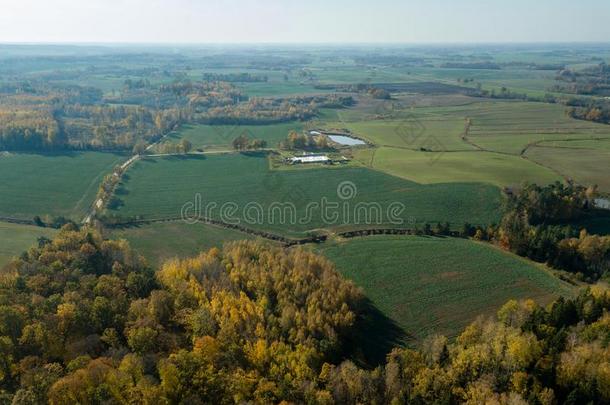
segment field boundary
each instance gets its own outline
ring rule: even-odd
[[[23,219],[8,217],[4,217],[0,216],[0,222],[25,225],[32,225],[36,226],[35,222],[33,220]]]

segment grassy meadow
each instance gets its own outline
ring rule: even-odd
[[[531,298],[543,304],[551,301],[560,295],[570,295],[574,292],[571,286],[561,281],[543,267],[489,245],[463,239],[407,236],[373,236],[327,243],[320,247],[321,252],[336,264],[338,271],[361,287],[377,308],[402,328],[410,338],[420,341],[428,335],[438,333],[453,337],[465,326],[480,315],[491,315],[509,299],[522,299]]]
[[[587,185],[591,185],[596,184],[602,192],[610,193],[610,150],[604,149],[578,149],[564,148],[542,147],[531,147],[526,153],[527,158],[540,164],[551,167],[580,184]]]
[[[315,168],[300,170],[270,170],[267,155],[263,153],[199,156],[176,156],[144,159],[137,162],[128,170],[127,177],[117,191],[117,199],[107,214],[122,218],[159,219],[180,217],[182,207],[187,203],[194,203],[196,194],[201,195],[203,216],[206,207],[210,207],[207,216],[221,220],[220,208],[226,203],[234,203],[237,208],[231,213],[225,212],[225,222],[239,220],[242,225],[289,235],[300,236],[323,229],[343,230],[389,225],[387,210],[394,203],[402,203],[406,209],[397,214],[402,223],[395,226],[410,227],[428,222],[434,223],[447,221],[460,228],[464,222],[487,224],[499,220],[500,189],[489,185],[458,183],[431,185],[423,185],[362,167],[330,168]],[[376,203],[381,207],[380,224],[372,223],[373,213],[369,217],[369,224],[363,213],[356,209],[358,203]],[[276,211],[270,212],[273,203],[291,203],[295,207],[296,217],[285,213],[283,220]],[[353,198],[340,199],[337,192],[338,186],[347,180],[357,188]],[[248,211],[249,203],[261,207],[262,219],[258,219],[256,207]],[[326,204],[326,220],[322,214],[322,204]],[[337,209],[329,208],[331,204],[341,204]],[[317,203],[319,207],[311,207],[309,203]]]
[[[470,118],[472,123],[469,133],[469,139],[476,144],[487,150],[515,154],[519,154],[527,145],[535,142],[574,139],[584,140],[599,137],[605,137],[610,138],[610,126],[570,118],[565,113],[566,107],[561,105],[529,102],[493,101],[470,105],[464,113]]]
[[[519,185],[525,181],[543,184],[552,183],[562,178],[548,168],[536,164],[520,157],[481,151],[461,152],[422,152],[405,149],[383,147],[376,150],[362,150],[355,153],[356,159],[373,168],[399,177],[425,184],[459,182],[475,182],[492,184],[500,187],[504,186]]]
[[[26,251],[37,242],[37,238],[43,236],[51,239],[57,231],[53,229],[34,226],[0,222],[0,247],[0,268],[7,264],[13,257],[19,256],[22,252]]]
[[[109,153],[87,152],[66,152],[58,154],[42,154],[6,153],[0,154],[0,171],[2,178],[0,185],[0,216],[24,219],[30,219],[37,215],[43,217],[63,216],[80,221],[92,204],[103,176],[112,172],[113,167],[126,158],[121,155]]]
[[[225,243],[236,240],[252,239],[249,234],[217,226],[199,223],[189,224],[179,221],[173,222],[162,222],[112,230],[110,237],[114,239],[125,239],[155,267],[160,266],[164,261],[175,257],[182,258],[194,256],[213,247],[221,247]]]

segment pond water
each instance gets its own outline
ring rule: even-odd
[[[363,141],[359,139],[353,138],[347,136],[337,135],[329,135],[328,137],[334,142],[339,144],[342,145],[352,146],[357,145],[364,145],[367,144]]]

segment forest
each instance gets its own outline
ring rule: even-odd
[[[78,86],[52,86],[40,81],[24,82],[0,87],[0,149],[13,151],[38,150],[46,151],[71,149],[80,150],[130,150],[138,143],[150,144],[186,123],[247,125],[261,125],[298,120],[303,121],[316,116],[320,108],[343,108],[354,103],[352,97],[333,94],[326,95],[277,98],[250,98],[244,95],[228,81],[202,81],[178,80],[168,84],[153,85],[147,80],[134,81],[129,78],[117,94],[103,96],[99,90]]]
[[[501,403],[607,403],[610,399],[610,316],[610,293],[599,288],[584,291],[575,299],[560,299],[544,309],[531,301],[506,303],[494,319],[477,318],[452,342],[441,336],[431,336],[420,349],[394,348],[384,364],[358,364],[353,339],[367,308],[361,290],[339,276],[330,262],[302,248],[288,249],[252,242],[234,242],[187,259],[169,260],[156,274],[125,241],[104,240],[97,232],[67,224],[53,241],[45,238],[6,267],[0,280],[0,388],[3,403],[173,403],[293,402],[326,404],[339,403],[479,403],[483,399]]]

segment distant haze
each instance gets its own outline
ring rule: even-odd
[[[226,43],[287,43],[351,42],[355,43],[508,42],[610,42],[610,0],[512,0],[464,0],[460,1],[440,0],[415,1],[411,0],[315,0],[302,1],[286,0],[235,0],[231,1],[207,0],[0,0],[0,42],[63,42]]]

